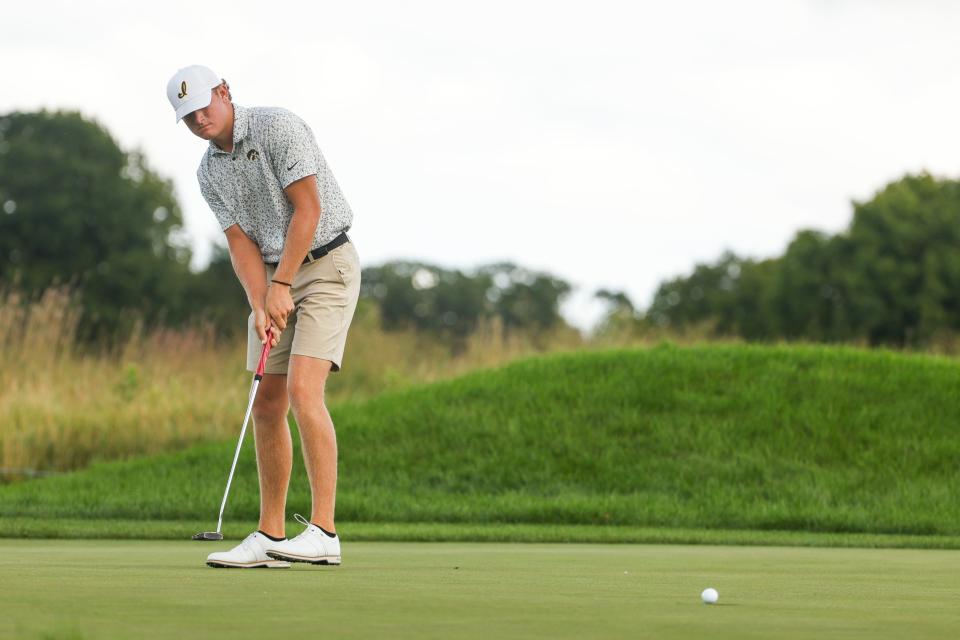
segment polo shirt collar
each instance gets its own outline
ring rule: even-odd
[[[247,135],[249,127],[249,110],[235,103],[233,104],[234,112],[233,143],[235,149],[241,140]],[[228,153],[218,147],[213,140],[210,140],[209,147],[213,153]]]

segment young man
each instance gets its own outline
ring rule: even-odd
[[[233,103],[228,83],[208,68],[198,65],[179,69],[168,82],[167,93],[171,105],[193,134],[210,142],[197,171],[201,191],[225,233],[233,266],[249,300],[247,369],[255,371],[264,342],[269,339],[272,347],[253,408],[254,431],[260,490],[260,528],[232,550],[210,554],[206,564],[217,567],[288,567],[290,562],[341,564],[340,541],[335,531],[334,514],[337,467],[337,450],[334,426],[324,402],[324,388],[328,373],[340,371],[348,330],[358,301],[361,275],[358,254],[345,232],[351,227],[353,215],[321,153],[309,125],[286,109],[261,107],[246,108]],[[295,514],[306,530],[288,541],[285,536],[285,505],[292,464],[292,440],[286,416],[291,407],[297,422],[312,493],[312,514],[309,521]]]

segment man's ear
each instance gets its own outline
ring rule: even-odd
[[[229,87],[229,84],[224,80],[216,89],[227,102],[232,102],[232,98]]]

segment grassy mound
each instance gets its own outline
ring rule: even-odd
[[[712,346],[680,348],[667,345],[651,349],[549,355],[336,408],[333,412],[340,449],[339,520],[367,522],[530,523],[952,535],[960,534],[960,476],[960,405],[954,400],[960,385],[960,366],[950,359],[833,347]],[[155,519],[205,521],[215,518],[236,440],[194,447],[181,453],[96,465],[81,472],[0,487],[0,517]],[[259,502],[253,442],[247,442],[238,464],[226,518],[256,520]],[[297,450],[288,510],[309,511],[309,487]]]

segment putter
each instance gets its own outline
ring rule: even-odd
[[[265,365],[271,348],[272,332],[272,326],[268,331],[268,338],[263,346],[257,369],[252,382],[247,409],[234,457],[220,509],[216,532],[203,532],[193,535],[192,540],[204,540],[215,541],[222,540],[223,536],[221,532],[222,520],[225,507],[235,469],[256,395],[259,384],[264,374]]]

